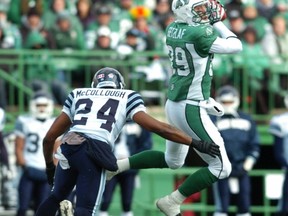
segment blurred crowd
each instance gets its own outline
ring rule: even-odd
[[[175,19],[171,9],[171,0],[112,0],[108,1],[98,0],[1,0],[0,5],[0,49],[28,49],[63,50],[100,50],[115,51],[125,59],[135,51],[155,51],[166,52],[165,45],[165,27]],[[214,61],[215,76],[221,79],[221,84],[231,84],[235,77],[248,70],[249,86],[255,91],[260,113],[268,113],[268,108],[265,99],[270,89],[281,97],[283,89],[288,89],[288,80],[284,70],[288,51],[288,34],[287,30],[288,16],[288,2],[284,0],[222,0],[221,3],[225,6],[227,14],[226,25],[242,40],[244,49],[240,55],[230,56],[215,56]],[[145,74],[146,78],[151,80],[156,79],[165,80],[172,73],[158,63],[156,56],[150,60],[154,64],[149,68],[138,68]],[[280,81],[268,81],[272,65],[278,65],[280,69]],[[40,75],[39,68],[37,68],[37,73],[33,72],[28,76],[35,78]],[[55,78],[62,81],[61,74],[56,74]],[[160,72],[152,73],[155,68]],[[64,100],[60,98],[58,101]]]
[[[28,1],[10,0],[2,0],[0,4],[0,13],[1,49],[18,49],[22,48],[29,49],[35,49],[44,48],[60,50],[69,49],[81,50],[102,49],[115,49],[120,42],[121,44],[129,32],[129,36],[135,36],[143,39],[142,44],[137,47],[140,50],[155,50],[163,48],[163,32],[165,28],[165,21],[168,20],[170,12],[170,4],[168,0],[163,0],[140,2],[131,0],[109,1],[75,0],[52,0],[48,1],[40,0]]]

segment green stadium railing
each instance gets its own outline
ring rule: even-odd
[[[25,103],[25,98],[30,97],[32,92],[27,83],[32,79],[36,79],[39,73],[46,74],[46,80],[58,78],[54,76],[59,71],[64,71],[69,88],[81,86],[90,86],[92,76],[94,75],[96,69],[105,66],[115,67],[123,73],[125,80],[129,87],[141,93],[148,89],[157,91],[163,95],[160,106],[164,104],[167,86],[165,81],[161,81],[154,83],[147,83],[144,75],[136,72],[135,68],[140,65],[147,65],[151,64],[151,59],[157,58],[166,68],[170,65],[168,57],[164,52],[136,52],[128,58],[125,58],[114,51],[67,51],[63,50],[59,51],[51,50],[0,50],[0,79],[4,80],[6,84],[7,98],[8,104],[7,109],[8,117],[12,122],[14,117],[19,113],[27,111]],[[232,79],[235,86],[241,89],[241,108],[245,111],[253,114],[256,120],[262,124],[267,124],[275,107],[275,92],[279,92],[282,96],[286,89],[282,88],[279,83],[279,75],[287,73],[287,65],[271,65],[271,90],[267,96],[269,112],[264,114],[258,114],[255,106],[256,102],[255,90],[249,84],[249,75],[250,71],[243,65],[236,62],[232,63],[233,67],[227,67],[225,73],[233,74],[234,70],[241,68],[242,72],[238,73],[235,72]],[[216,89],[223,84],[223,77],[215,73],[213,80],[213,88]],[[74,84],[78,81],[76,76],[73,81],[73,75],[81,73],[82,83]],[[245,63],[245,58],[256,58],[256,56],[244,56],[238,55],[237,58],[243,57]],[[32,69],[38,71],[34,75],[29,77],[29,73]],[[228,61],[232,61],[230,56],[223,56]]]

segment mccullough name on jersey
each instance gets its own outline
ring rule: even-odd
[[[126,93],[125,91],[115,90],[93,89],[84,89],[86,90],[80,89],[82,90],[77,90],[76,93],[75,97],[88,96],[111,96],[124,98]]]

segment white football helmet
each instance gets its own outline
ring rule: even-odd
[[[175,15],[176,19],[176,21],[183,22],[190,24],[190,25],[197,24],[210,23],[209,18],[208,18],[211,12],[210,0],[173,0],[172,5],[172,10]],[[194,8],[198,6],[203,6],[207,9],[205,11],[197,9]]]
[[[234,114],[237,112],[240,102],[239,93],[237,89],[229,85],[227,85],[218,89],[217,93],[216,94],[216,101],[220,103],[223,106],[224,110],[224,114]]]
[[[31,115],[38,119],[43,120],[50,118],[53,114],[54,108],[54,103],[50,96],[46,93],[44,92],[37,92],[33,97],[30,102],[30,111]]]

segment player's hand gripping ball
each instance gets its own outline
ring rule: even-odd
[[[211,26],[212,25],[217,22],[225,20],[227,17],[226,12],[224,7],[219,1],[215,0],[210,0],[210,4],[211,8],[210,8],[211,10],[209,18],[210,22]]]

